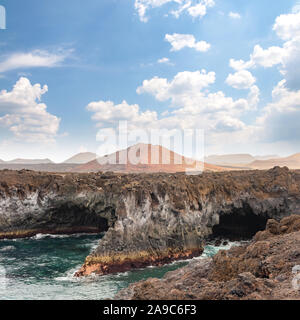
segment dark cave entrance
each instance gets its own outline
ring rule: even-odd
[[[44,224],[43,228],[59,233],[99,233],[106,232],[109,228],[114,220],[115,215],[115,211],[113,208],[109,208],[103,212],[97,213],[84,206],[75,205],[71,203],[67,203],[52,209],[49,215],[50,219]]]
[[[251,239],[257,232],[265,229],[268,218],[266,215],[258,215],[254,214],[252,210],[248,205],[244,205],[244,207],[240,209],[235,209],[229,213],[225,213],[221,212],[220,217],[219,224],[213,227],[213,231],[212,238],[222,238],[232,240],[230,241],[245,239]]]

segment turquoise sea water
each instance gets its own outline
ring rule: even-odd
[[[151,277],[156,277],[161,278],[166,272],[174,270],[187,264],[187,261],[176,262],[162,267],[150,267],[129,272],[106,276],[92,276],[78,279],[73,277],[75,271],[79,269],[86,257],[97,244],[100,237],[99,235],[85,235],[63,236],[38,235],[30,239],[8,240],[0,240],[0,299],[32,299],[36,300],[41,299],[53,299],[57,300],[64,299],[70,300],[75,299],[104,299],[111,298],[121,289],[127,287],[130,283]],[[235,243],[231,243],[227,246],[223,247],[206,246],[204,253],[201,258],[215,255],[219,249],[227,249]]]

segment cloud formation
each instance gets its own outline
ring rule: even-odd
[[[194,18],[200,18],[206,15],[207,9],[213,7],[215,4],[213,0],[199,0],[201,1],[195,0],[136,0],[134,5],[137,12],[141,21],[148,22],[147,11],[151,9],[160,7],[168,3],[173,3],[177,4],[176,10],[171,10],[170,13],[177,18],[183,13],[185,12]]]
[[[128,121],[132,130],[139,127],[149,126],[157,120],[157,113],[154,111],[149,111],[141,112],[138,104],[130,105],[125,101],[119,104],[115,104],[111,101],[103,101],[98,101],[89,103],[86,108],[89,111],[93,113],[92,118],[97,124],[97,126],[103,128],[110,127],[114,127],[118,121]]]
[[[298,142],[300,137],[299,121],[300,115],[300,75],[298,71],[300,62],[300,10],[295,10],[290,14],[283,14],[276,18],[273,28],[279,38],[284,41],[283,46],[273,46],[263,50],[260,45],[256,45],[248,61],[230,59],[230,66],[237,71],[234,75],[229,75],[226,82],[234,87],[239,89],[251,86],[253,97],[255,97],[255,86],[250,74],[246,69],[252,69],[261,66],[265,68],[269,68],[278,65],[280,72],[284,77],[274,88],[272,92],[272,101],[263,107],[253,126],[254,130],[251,136],[260,142],[273,143],[284,142],[288,144]]]
[[[47,112],[47,107],[44,103],[40,103],[41,97],[48,91],[48,87],[45,84],[42,88],[40,84],[31,85],[30,81],[26,77],[21,77],[16,83],[11,91],[2,90],[0,93],[0,126],[8,129],[16,139],[26,142],[53,142],[57,134],[59,128],[60,120],[59,118]]]
[[[278,17],[276,19],[273,29],[281,39],[286,40],[287,40],[300,36],[300,12],[296,12],[298,13],[285,14],[281,15]]]
[[[249,69],[254,68],[258,66],[261,66],[267,68],[272,67],[281,63],[282,63],[283,59],[285,53],[284,48],[274,46],[264,50],[260,45],[255,45],[253,52],[250,56],[250,60],[246,62],[242,60],[238,60],[230,59],[230,65],[233,69],[238,70]]]
[[[252,69],[261,66],[265,68],[269,68],[274,66],[279,65],[281,73],[285,76],[287,86],[292,89],[300,89],[300,75],[297,69],[300,62],[300,12],[296,11],[296,13],[287,14],[281,15],[276,18],[273,28],[279,38],[285,41],[281,47],[277,46],[272,46],[264,50],[260,45],[256,44],[253,51],[248,61],[231,59],[229,64],[233,69],[238,70]]]
[[[241,19],[241,15],[239,13],[235,12],[231,12],[227,15],[231,18],[234,19]]]
[[[166,129],[170,130],[179,129],[204,129],[208,139],[212,139],[225,133],[242,131],[247,126],[238,118],[244,113],[252,108],[250,99],[239,99],[235,100],[227,96],[221,91],[215,92],[209,92],[209,86],[215,82],[215,73],[202,70],[192,72],[186,71],[179,73],[169,80],[164,78],[155,77],[148,80],[144,80],[142,85],[137,88],[137,93],[142,94],[147,93],[153,95],[157,101],[170,101],[172,109],[160,115],[153,111],[147,110],[142,112],[138,105],[129,105],[125,100],[120,104],[116,104],[110,101],[91,102],[86,108],[93,113],[92,119],[102,128],[114,128],[118,126],[118,121],[127,119],[129,128],[134,129]]]
[[[165,36],[165,40],[169,42],[172,46],[171,51],[177,51],[181,50],[186,47],[195,49],[196,51],[205,52],[209,50],[211,46],[210,44],[205,41],[201,41],[197,42],[194,36],[190,34],[181,34],[176,33],[172,34],[166,34]]]
[[[300,129],[299,125],[300,113],[300,90],[294,91],[289,90],[286,86],[286,80],[282,80],[277,85],[272,92],[273,101],[264,108],[261,116],[257,118],[256,124],[260,129],[262,139],[268,142],[287,141],[291,142],[292,141],[298,143],[300,136]]]
[[[235,71],[229,74],[225,81],[230,86],[238,90],[248,90],[244,98],[235,99],[227,95],[222,91],[212,91],[211,86],[216,82],[216,73],[212,71],[200,70],[178,72],[173,78],[155,77],[144,80],[137,90],[137,94],[151,94],[158,102],[169,102],[169,108],[162,115],[150,110],[142,111],[138,105],[129,105],[125,100],[120,104],[100,101],[94,105],[90,104],[87,109],[93,113],[93,120],[101,127],[114,127],[119,120],[127,120],[132,128],[183,129],[201,128],[205,130],[206,143],[217,146],[224,145],[227,149],[230,144],[235,148],[237,143],[244,143],[248,140],[255,147],[277,145],[286,146],[299,140],[300,136],[298,121],[300,117],[300,76],[298,71],[300,62],[300,12],[279,16],[274,23],[273,29],[284,44],[280,45],[264,48],[259,44],[255,44],[248,61],[230,59],[230,65]],[[260,67],[269,68],[277,66],[283,78],[273,89],[271,102],[258,108],[260,94],[260,90],[256,83],[256,78],[251,72]],[[174,52],[186,47],[197,48],[197,42],[192,35],[173,34],[166,35],[166,39],[171,45]],[[246,116],[255,110],[255,118]],[[161,59],[161,63],[168,62],[167,58]]]
[[[62,52],[54,54],[48,52],[43,50],[36,50],[31,52],[25,53],[16,53],[9,55],[3,56],[0,62],[0,73],[6,72],[11,70],[31,68],[40,67],[55,67],[57,66],[66,59],[70,52]]]
[[[157,63],[162,64],[167,64],[171,65],[170,59],[165,57],[162,58],[157,60]]]
[[[251,88],[256,81],[255,77],[248,71],[246,70],[240,70],[233,74],[229,74],[229,75],[226,80],[226,83],[230,86],[237,89],[247,89]]]
[[[190,72],[186,71],[178,73],[171,81],[166,80],[168,79],[155,77],[149,80],[144,80],[142,86],[137,88],[137,93],[140,94],[144,93],[148,93],[152,95],[159,101],[165,101],[171,99],[174,106],[182,104],[182,99],[189,99],[193,95],[198,94],[202,94],[201,90],[207,87],[215,82],[215,72],[206,72],[206,70],[202,70],[200,71]]]

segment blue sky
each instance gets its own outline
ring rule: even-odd
[[[49,157],[56,161],[61,161],[79,151],[96,151],[99,147],[96,137],[98,129],[116,126],[119,119],[128,120],[132,128],[191,128],[198,126],[205,131],[206,153],[220,153],[249,152],[253,154],[288,154],[300,151],[298,126],[300,99],[299,53],[300,49],[300,25],[299,4],[293,0],[276,1],[264,0],[104,0],[40,1],[0,0],[0,4],[6,8],[7,20],[7,30],[0,30],[0,121],[0,159],[6,160],[17,157]],[[230,63],[230,59],[243,60],[244,64]]]

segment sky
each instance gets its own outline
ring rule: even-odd
[[[60,162],[79,152],[89,151],[96,152],[100,149],[99,131],[118,127],[119,121],[127,121],[130,130],[153,129],[179,130],[196,128],[204,130],[205,154],[248,153],[255,155],[276,154],[284,156],[300,151],[300,2],[293,0],[91,0],[60,1],[56,0],[0,0],[0,4],[6,10],[6,29],[0,29],[0,159],[9,160],[16,158],[47,158]]]

